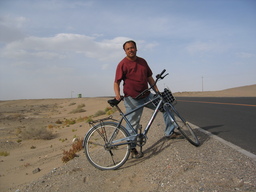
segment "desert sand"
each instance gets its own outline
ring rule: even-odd
[[[56,124],[56,121],[74,120],[83,117],[94,115],[98,111],[109,107],[106,101],[110,98],[74,98],[72,99],[50,99],[28,100],[0,101],[0,117],[1,121],[0,126],[0,151],[8,152],[9,156],[0,156],[0,165],[1,169],[0,174],[0,191],[5,191],[10,187],[29,182],[42,176],[52,170],[52,169],[63,165],[62,158],[63,154],[63,150],[69,150],[71,147],[72,141],[74,137],[83,137],[90,126],[85,121],[69,125]],[[36,139],[24,139],[19,135],[26,130],[39,129],[43,127],[47,127],[47,129],[53,133],[53,137],[48,140]],[[80,105],[84,105],[85,112],[77,113],[71,113]],[[39,168],[40,172],[33,174],[35,169]],[[57,127],[50,128],[54,125]]]
[[[255,97],[256,91],[256,83],[255,85],[251,85],[234,88],[227,89],[219,91],[212,91],[194,92],[178,92],[173,94],[178,97]]]
[[[128,164],[125,169],[121,169],[116,176],[111,172],[111,178],[103,178],[108,176],[107,172],[101,172],[89,165],[85,158],[84,154],[80,152],[77,157],[66,164],[62,162],[63,150],[70,150],[73,138],[83,138],[90,126],[82,118],[93,116],[100,111],[104,111],[109,106],[107,103],[108,98],[70,98],[68,99],[49,99],[27,100],[0,101],[0,152],[6,152],[8,156],[0,156],[0,191],[25,191],[32,182],[39,181],[38,188],[32,188],[28,191],[38,190],[44,187],[44,183],[46,178],[52,178],[48,175],[58,170],[60,175],[65,166],[81,175],[82,173],[73,166],[72,162],[77,164],[83,162],[85,166],[90,166],[86,173],[90,170],[89,176],[91,183],[97,178],[102,179],[109,184],[119,181],[125,183],[129,190],[122,189],[128,192],[137,181],[130,181],[134,184],[120,180],[124,171],[129,179],[135,178],[140,181],[141,188],[137,188],[133,191],[140,191],[144,190],[149,191],[148,185],[151,183],[153,188],[161,184],[138,179],[143,173],[143,172],[134,175],[134,170],[137,165]],[[256,97],[256,85],[255,85],[214,92],[195,92],[175,93],[176,96],[196,96],[229,97]],[[256,190],[256,184],[249,180],[254,178],[250,175],[241,182],[240,176],[230,178],[232,179],[227,181],[233,183],[237,188],[245,186],[251,190]],[[52,134],[45,139],[27,138],[25,132],[29,130],[41,129],[45,128]],[[243,156],[239,158],[245,160],[251,171],[255,171],[255,162]],[[103,189],[88,184],[86,188],[81,188],[81,191],[101,191]],[[47,184],[46,186],[58,185],[58,188],[51,188],[40,191],[63,191],[56,180],[53,185]],[[105,191],[119,191],[109,185],[104,188]],[[80,191],[80,190],[66,187],[64,191]],[[83,109],[82,111],[74,112],[79,106]],[[156,143],[160,142],[163,134],[161,133]],[[158,154],[151,156],[151,162],[155,159]],[[77,122],[68,124],[63,123],[74,120]],[[160,117],[157,127],[163,123]],[[200,161],[196,162],[191,159],[193,166]],[[211,145],[217,141],[210,141],[208,145]],[[220,185],[226,186],[224,179]],[[160,156],[166,159],[171,158],[163,155]],[[150,158],[145,158],[143,162],[149,161]],[[60,178],[64,184],[67,180]],[[114,117],[118,117],[118,113],[114,113]],[[239,155],[232,151],[233,156]],[[106,117],[108,115],[102,115],[100,118]],[[83,176],[84,182],[88,178]],[[175,142],[172,141],[173,147],[175,147]],[[170,148],[170,143],[165,145]],[[95,173],[99,174],[94,179]],[[170,168],[173,165],[165,165]],[[207,142],[204,144],[207,149]],[[178,152],[175,152],[177,158]],[[167,191],[167,188],[161,191]],[[122,108],[123,110],[123,104],[121,103]]]

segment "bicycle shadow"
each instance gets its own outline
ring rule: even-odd
[[[200,141],[202,145],[205,141],[209,140],[209,139],[212,135],[216,135],[217,136],[221,134],[222,133],[227,132],[231,132],[228,130],[218,130],[214,131],[211,129],[222,127],[225,125],[213,125],[209,126],[199,127],[204,131],[206,132],[203,132],[199,130],[198,131],[196,134],[200,137]]]
[[[167,139],[166,137],[162,137],[157,141],[152,144],[144,150],[143,151],[144,155],[142,158],[138,159],[129,159],[129,160],[121,169],[130,168],[128,167],[134,166],[138,164],[142,163],[147,160],[153,157],[154,156],[156,156],[164,151],[168,148],[175,143],[179,142],[183,142],[185,141],[187,142],[185,138],[181,139]],[[206,133],[201,131],[198,129],[194,129],[195,133],[199,139],[200,143],[200,144],[199,148],[201,146],[207,141],[211,138],[211,134],[216,135],[220,134],[222,132],[226,132],[224,131],[212,132],[209,134]],[[222,127],[224,125],[211,125],[213,126],[208,126],[202,127],[200,128],[209,132],[208,130],[218,127]]]
[[[205,130],[215,135],[219,135],[219,134],[224,132],[228,132],[230,131],[225,131],[221,130],[223,131],[218,130],[214,131],[209,131],[215,128],[223,127],[225,125],[213,125],[211,126],[205,126],[200,128],[204,130]]]
[[[202,127],[201,128],[205,130],[209,130],[220,127],[223,127],[225,125],[211,125]]]
[[[136,159],[129,159],[129,163],[127,162],[121,169],[130,168],[128,167],[134,166],[143,162],[153,157],[154,156],[156,156],[161,153],[168,148],[173,144],[176,142],[180,142],[185,140],[183,139],[167,139],[166,137],[162,137],[162,138],[154,143],[150,146],[143,150],[144,156],[142,158]],[[172,141],[174,142],[169,142]]]
[[[200,146],[204,144],[206,142],[213,136],[217,136],[221,134],[221,133],[230,132],[230,130],[223,130],[223,128],[221,130],[219,129],[213,130],[216,128],[222,127],[226,126],[225,125],[220,125],[222,124],[218,125],[211,125],[202,127],[198,128],[200,127],[195,127],[194,131],[198,138],[200,142]]]

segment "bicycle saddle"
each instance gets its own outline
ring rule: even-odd
[[[121,100],[111,99],[112,100],[108,100],[108,102],[112,107],[116,106],[120,103],[122,99]]]

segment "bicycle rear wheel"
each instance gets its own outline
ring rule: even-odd
[[[111,143],[109,141],[113,136],[115,140],[127,137],[129,135],[124,127],[118,128],[117,123],[113,122],[104,122],[94,126],[94,127],[89,130],[85,137],[84,142],[84,147],[86,156],[90,163],[95,167],[102,170],[109,170],[116,169],[122,166],[126,162],[129,157],[130,153],[130,145],[126,144],[117,146],[111,146]]]
[[[200,144],[200,143],[192,128],[191,127],[188,122],[183,119],[178,112],[172,105],[168,104],[168,105],[169,106],[164,108],[167,109],[168,113],[171,117],[176,123],[178,126],[178,130],[189,142],[195,146],[199,146]]]

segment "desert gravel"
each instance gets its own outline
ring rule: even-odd
[[[200,147],[195,147],[183,139],[166,139],[163,135],[164,124],[161,115],[158,115],[148,136],[148,140],[144,148],[144,157],[140,159],[129,159],[122,167],[117,170],[109,171],[102,171],[95,168],[88,162],[82,151],[77,155],[80,155],[61,167],[57,167],[47,174],[40,178],[28,184],[11,189],[10,191],[31,192],[37,191],[40,192],[60,191],[85,192],[117,192],[121,191],[130,192],[167,192],[171,191],[174,192],[189,191],[193,192],[202,191],[208,192],[251,191],[256,191],[256,161],[246,156],[215,139],[197,130],[195,130],[202,143]],[[148,110],[144,110],[144,114],[142,118],[142,124],[145,125],[145,119],[152,113]]]

